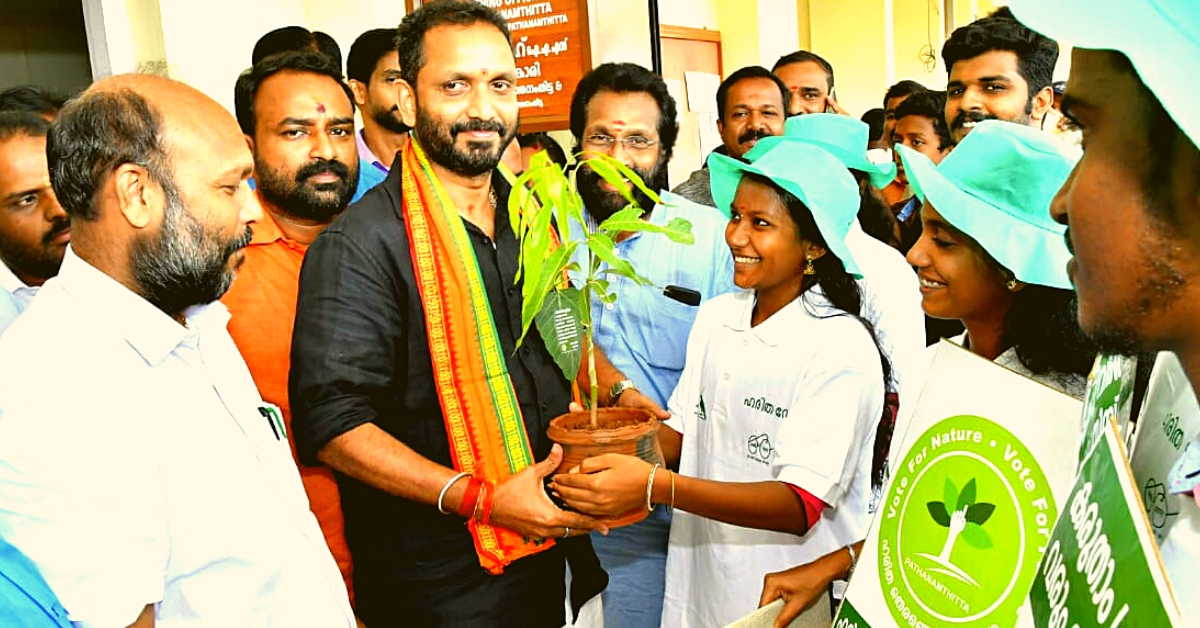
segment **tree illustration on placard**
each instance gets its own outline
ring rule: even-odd
[[[949,530],[945,544],[937,557],[939,561],[948,565],[952,564],[950,558],[955,544],[960,536],[970,545],[979,549],[990,549],[993,545],[992,540],[983,526],[991,517],[995,510],[995,504],[976,502],[976,481],[973,477],[962,488],[961,493],[948,477],[945,482],[943,502],[932,501],[927,503],[928,510],[933,520],[940,526]]]

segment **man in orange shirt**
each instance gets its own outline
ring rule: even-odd
[[[358,160],[354,132],[354,112],[351,94],[334,62],[313,52],[288,52],[265,59],[240,76],[235,88],[236,115],[255,159],[256,199],[262,206],[263,219],[256,224],[237,280],[222,300],[233,316],[228,328],[249,367],[263,400],[278,407],[290,435],[291,414],[287,391],[293,326],[301,267],[308,246],[349,203],[358,184]],[[352,596],[352,561],[346,542],[338,487],[330,468],[300,466],[301,477],[315,515]],[[295,442],[290,439],[295,457]]]

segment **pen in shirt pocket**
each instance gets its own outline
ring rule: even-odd
[[[267,421],[277,441],[278,440],[286,440],[287,436],[285,427],[280,409],[276,406],[272,404],[266,404],[258,407],[258,411]]]

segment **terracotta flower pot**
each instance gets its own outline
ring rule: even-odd
[[[587,458],[608,453],[615,453],[633,455],[652,464],[664,464],[663,455],[657,439],[658,421],[649,411],[631,408],[603,408],[598,410],[598,429],[591,430],[589,412],[575,412],[559,416],[552,420],[547,430],[548,437],[562,446],[564,455],[563,460],[556,472],[565,473]],[[611,527],[619,527],[635,523],[645,518],[649,514],[643,506],[620,516],[599,518]]]

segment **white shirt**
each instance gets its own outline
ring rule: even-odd
[[[58,277],[45,284],[37,300],[0,340],[0,531],[1,535],[32,559],[78,626],[128,626],[147,604],[155,604],[158,628],[185,626],[355,626],[345,587],[308,504],[285,436],[279,437],[259,410],[262,403],[246,367],[225,328],[229,315],[221,303],[189,309],[186,328],[68,250]]]
[[[0,287],[3,291],[0,295],[0,334],[2,334],[29,305],[39,290],[39,286],[29,286],[19,279],[3,260],[0,260]]]
[[[899,251],[865,233],[855,220],[846,238],[846,242],[863,276],[859,283],[862,294],[862,317],[873,325],[881,347],[891,363],[892,373],[892,388],[900,397],[902,407],[906,400],[914,401],[921,388],[905,392],[903,376],[912,361],[918,359],[926,345],[924,313],[921,305],[922,299],[916,274]]]
[[[702,305],[691,333],[683,375],[668,404],[672,415],[666,424],[684,434],[679,473],[708,480],[735,482],[781,481],[802,488],[829,505],[806,536],[750,529],[704,519],[680,510],[674,513],[670,535],[662,626],[675,627],[723,626],[757,608],[764,574],[801,565],[865,537],[869,526],[870,468],[875,431],[883,409],[884,387],[877,349],[859,320],[842,314],[820,319],[835,312],[815,288],[752,329],[749,323],[754,304],[754,292],[728,293]]]

